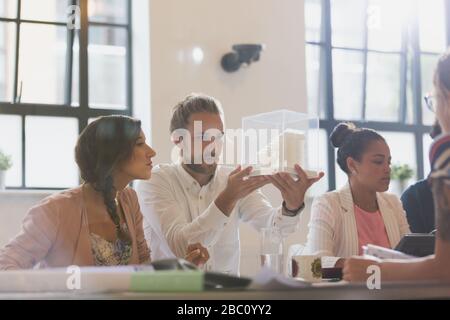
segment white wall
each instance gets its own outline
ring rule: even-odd
[[[151,127],[152,143],[157,152],[156,163],[169,162],[172,147],[169,137],[168,128],[172,107],[185,96],[192,92],[202,92],[216,97],[222,102],[225,112],[226,124],[228,128],[239,128],[243,116],[284,108],[306,112],[306,104],[303,0],[188,0],[150,0],[151,56],[151,108],[152,112]],[[260,61],[235,73],[226,73],[220,66],[221,57],[231,50],[232,45],[242,43],[259,43],[267,45],[261,56]],[[241,229],[242,250],[241,269],[242,274],[254,274],[258,268],[258,256],[259,236],[257,232],[244,224]],[[286,243],[303,242],[306,236],[306,225],[310,215],[306,214],[302,217],[301,228],[298,233],[288,238]],[[204,51],[204,61],[197,65],[192,59],[192,50],[196,46]],[[279,192],[273,188],[265,188],[266,193],[274,204],[280,204]]]
[[[142,124],[142,128],[147,137],[147,142],[152,143],[150,131],[151,115],[150,101],[151,97],[150,76],[151,72],[150,59],[150,18],[150,2],[147,0],[133,0],[132,5],[133,10],[132,14],[133,18],[132,30],[133,54],[133,96],[134,116],[141,120]]]
[[[151,81],[152,137],[153,145],[158,153],[156,162],[169,162],[171,146],[168,131],[171,109],[178,101],[191,92],[202,92],[215,96],[223,103],[227,126],[231,128],[240,128],[242,116],[284,108],[301,111],[306,111],[306,102],[303,0],[188,0],[151,0]],[[262,53],[260,61],[235,73],[226,73],[221,69],[220,62],[223,55],[231,50],[231,45],[241,43],[264,43],[267,49]],[[200,64],[194,64],[191,53],[194,47],[200,47],[204,52],[204,61]]]

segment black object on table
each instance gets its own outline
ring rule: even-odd
[[[335,280],[337,281],[342,280],[343,276],[342,268],[332,267],[334,268],[322,268],[322,278],[328,280]]]
[[[412,234],[408,234],[403,237],[395,248],[395,250],[399,251],[406,254],[418,257],[423,257],[434,254],[435,244],[435,237],[434,233],[429,234],[417,233]]]
[[[204,286],[206,290],[213,290],[236,289],[243,289],[249,286],[252,281],[250,278],[240,277],[217,272],[205,272],[204,277]],[[197,266],[183,259],[172,258],[174,259],[168,259],[158,260],[151,263],[151,264],[155,270],[198,270]]]

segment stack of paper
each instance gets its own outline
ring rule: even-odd
[[[311,283],[290,277],[286,277],[282,275],[275,273],[271,269],[264,267],[257,276],[255,276],[249,288],[249,289],[254,290],[262,290],[266,291],[281,290],[297,289],[302,288],[311,287]]]
[[[416,258],[416,257],[405,254],[399,251],[398,251],[391,249],[382,247],[375,245],[369,244],[365,246],[363,246],[363,249],[364,255],[374,257],[381,259],[411,259]]]
[[[0,272],[0,292],[91,292],[167,292],[171,291],[182,292],[195,292],[203,290],[204,276],[202,271],[180,271],[176,270],[164,271],[154,271],[151,266],[140,267],[130,266],[122,267],[91,267],[55,269],[31,270],[9,271]]]

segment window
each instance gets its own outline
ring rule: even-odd
[[[0,0],[0,150],[12,157],[13,167],[6,173],[6,184],[8,188],[27,189],[68,188],[79,184],[79,179],[73,153],[77,137],[91,119],[99,116],[113,114],[132,115],[131,50],[131,0]]]
[[[320,117],[320,125],[328,137],[336,125],[342,121],[353,121],[357,126],[375,129],[382,134],[390,145],[394,163],[408,164],[415,170],[415,178],[421,179],[429,172],[428,149],[432,139],[427,136],[435,116],[423,105],[423,95],[432,89],[432,77],[439,55],[447,49],[450,32],[450,5],[444,0],[305,0],[305,23],[308,101],[309,110]],[[328,176],[328,189],[333,190],[345,183],[346,177],[336,163],[336,152],[329,143],[325,143],[321,154],[328,154],[328,162],[325,170]]]

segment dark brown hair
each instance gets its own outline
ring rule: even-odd
[[[439,123],[437,118],[432,126],[429,134],[432,139],[434,139],[442,133],[442,130]]]
[[[333,146],[338,149],[337,156],[337,162],[340,167],[345,173],[350,174],[346,159],[350,157],[356,160],[360,161],[369,144],[374,141],[378,140],[385,141],[383,137],[374,130],[365,128],[358,128],[352,123],[339,123],[334,129],[330,136],[330,140]]]
[[[115,200],[116,191],[114,187],[113,175],[118,166],[131,157],[136,141],[140,137],[141,121],[125,116],[115,116],[107,116],[98,118],[88,125],[79,136],[75,150],[75,154],[76,162],[79,168],[81,177],[84,182],[88,183],[96,190],[102,193],[107,210],[117,229],[120,235],[120,219],[118,215]]]

